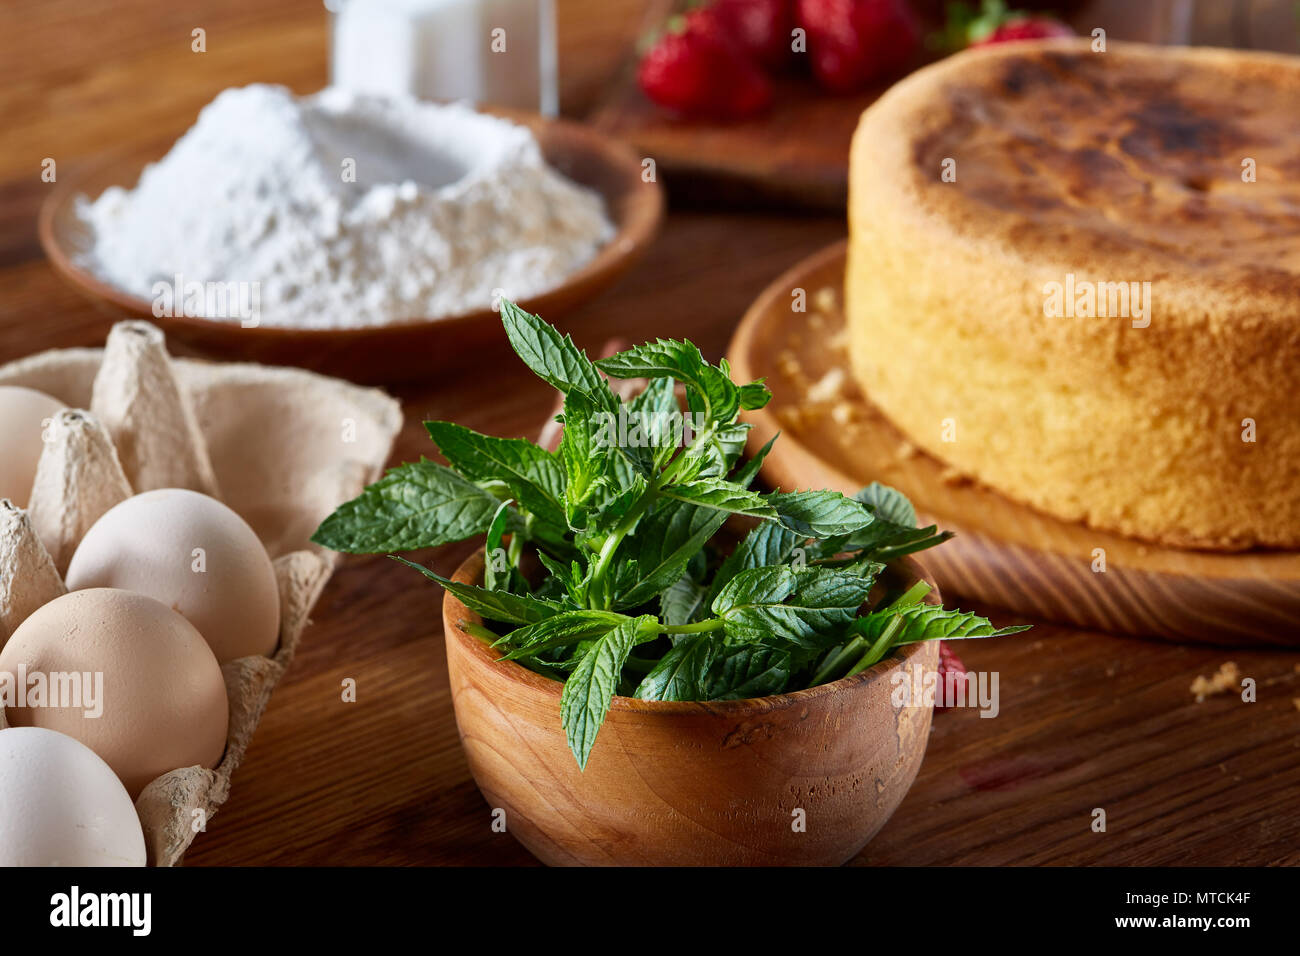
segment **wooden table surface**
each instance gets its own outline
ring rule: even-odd
[[[898,812],[858,859],[864,864],[1300,864],[1300,676],[1300,653],[1183,647],[1039,625],[1025,637],[967,643],[959,649],[970,668],[1000,672],[1002,712],[993,720],[967,709],[939,714],[919,778]],[[323,595],[292,670],[275,695],[233,785],[232,796],[187,856],[187,864],[527,864],[535,862],[510,835],[491,832],[489,809],[469,776],[452,717],[439,621],[440,589],[381,558],[345,559]],[[0,14],[0,362],[49,347],[98,344],[110,322],[58,280],[36,243],[35,214],[48,187],[38,175],[44,156],[69,169],[104,151],[180,133],[221,87],[261,80],[310,92],[326,81],[326,20],[318,0],[177,2],[122,0],[110,6],[63,0],[6,0]],[[650,255],[615,287],[573,315],[568,327],[589,348],[609,337],[688,336],[717,357],[746,306],[773,276],[845,233],[840,219],[674,207]],[[551,395],[519,365],[502,356],[466,356],[463,369],[398,392],[408,417],[393,460],[431,451],[418,422],[428,418],[452,419],[503,436],[536,434],[551,406]],[[639,0],[559,0],[565,112],[580,116],[594,105],[638,25]],[[1188,685],[1229,659],[1258,684],[1257,703],[1229,695],[1195,703]],[[467,551],[462,546],[425,556],[446,574]],[[342,704],[339,685],[346,677],[357,680],[357,703]],[[190,30],[206,29],[208,53],[190,52]],[[1106,833],[1089,828],[1098,806],[1107,812]],[[1002,624],[1013,616],[983,607]]]

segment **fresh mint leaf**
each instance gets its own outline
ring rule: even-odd
[[[744,451],[748,434],[752,426],[741,423],[721,427],[704,450],[702,466],[699,471],[699,477],[722,477],[729,473]]]
[[[627,542],[627,557],[637,562],[641,578],[634,586],[618,596],[617,607],[635,607],[650,601],[680,578],[693,558],[725,523],[726,513],[698,507],[679,501],[666,501],[643,519],[637,534]]]
[[[660,594],[660,608],[662,618],[665,624],[677,626],[692,623],[701,609],[708,606],[708,591],[687,572]]]
[[[675,392],[675,381],[670,378],[650,379],[644,390],[622,407],[621,431],[620,438],[624,439],[621,446],[626,456],[637,462],[643,474],[649,475],[666,464],[680,445],[684,431],[684,422]]]
[[[619,681],[622,669],[633,647],[645,638],[641,633],[641,628],[654,624],[654,617],[646,616],[639,618],[627,618],[599,638],[586,652],[565,682],[561,700],[561,721],[570,747],[581,769],[585,769],[598,732],[604,721]]]
[[[735,641],[749,643],[768,643],[774,638],[790,642],[804,649],[819,650],[839,641],[869,593],[871,582],[851,574],[824,568],[809,568],[798,572],[782,566],[772,568],[759,568],[741,572],[725,587],[714,602],[712,611],[724,619],[727,636]]]
[[[935,639],[950,640],[968,638],[1001,637],[1027,630],[1029,626],[1019,626],[997,629],[986,619],[974,613],[946,609],[932,604],[915,604],[902,608],[880,610],[860,618],[853,624],[851,631],[870,642],[876,640],[894,617],[902,617],[902,628],[891,643],[895,646]]]
[[[705,693],[704,680],[719,644],[710,634],[693,634],[686,636],[665,653],[658,663],[642,680],[635,692],[635,697],[644,700],[684,701],[702,699]]]
[[[590,569],[584,570],[575,559],[567,564],[549,555],[543,551],[537,550],[537,557],[550,574],[549,580],[559,582],[564,593],[577,610],[586,606],[586,588]]]
[[[791,659],[788,651],[761,645],[738,645],[724,648],[712,663],[709,674],[705,677],[705,700],[735,700],[768,696],[782,692],[790,679]]]
[[[831,537],[817,541],[811,549],[815,558],[825,558],[844,553],[854,554],[859,558],[885,562],[938,545],[952,536],[951,532],[939,532],[934,525],[924,528],[907,528],[876,517],[870,525],[850,534]]]
[[[776,492],[767,496],[767,501],[777,513],[777,520],[784,526],[805,537],[822,538],[852,533],[871,524],[872,516],[862,504],[837,492],[823,491]]]
[[[759,379],[740,387],[740,400],[741,408],[748,410],[756,410],[765,407],[772,397],[770,390],[764,385],[765,379]]]
[[[626,478],[627,483],[618,491],[598,502],[598,513],[591,526],[596,533],[608,532],[616,524],[628,515],[631,510],[645,495],[648,485],[646,480],[641,474],[632,474]],[[628,533],[634,533],[638,523],[634,522]],[[611,462],[618,460],[614,458]]]
[[[875,518],[906,528],[917,528],[917,518],[913,505],[905,495],[896,489],[878,482],[874,482],[854,495],[854,499],[867,506]]]
[[[953,532],[939,532],[934,525],[923,528],[894,530],[895,526],[879,521],[865,530],[867,540],[862,551],[876,561],[888,563],[909,554],[934,547],[953,537]]]
[[[514,303],[503,299],[501,303],[502,322],[512,348],[533,372],[566,395],[575,389],[586,393],[598,407],[610,411],[616,410],[617,402],[604,379],[586,354],[575,345],[570,337],[560,333],[548,323],[522,309]]]
[[[564,471],[559,461],[547,451],[524,439],[506,439],[488,436],[449,422],[431,421],[424,423],[426,430],[453,467],[472,482],[499,481],[506,485],[522,506],[545,523],[563,528],[565,524],[562,501],[565,485]]]
[[[795,546],[801,539],[799,535],[774,522],[763,522],[749,532],[741,542],[723,562],[714,577],[710,593],[711,599],[717,596],[718,592],[741,571],[768,566],[786,564],[791,557]]]
[[[596,363],[601,370],[616,378],[673,378],[686,386],[691,408],[704,414],[708,420],[724,424],[730,422],[740,408],[740,390],[722,370],[707,363],[694,343],[677,340],[658,339],[619,353]]]
[[[819,635],[831,632],[841,633],[856,617],[858,611],[866,600],[874,580],[845,570],[815,567],[796,568],[797,586],[790,602],[808,609],[800,615]]]
[[[487,530],[500,504],[495,497],[444,466],[422,459],[419,463],[407,464],[394,468],[355,498],[336,509],[320,526],[312,537],[312,542],[335,551],[363,554],[426,548],[463,540]]]
[[[493,590],[450,580],[419,564],[393,554],[393,559],[413,568],[432,580],[436,581],[453,594],[469,609],[489,619],[516,625],[535,625],[561,613],[563,609],[559,605],[533,597],[515,594],[507,591]]]
[[[513,631],[506,637],[506,642],[512,649],[505,655],[505,659],[513,660],[533,656],[542,652],[596,638],[629,619],[624,615],[598,610],[571,610],[558,613],[545,619]]]
[[[853,497],[869,509],[874,516],[871,524],[849,534],[827,537],[815,543],[813,549],[815,558],[825,558],[844,553],[858,553],[860,557],[885,562],[938,545],[952,536],[950,532],[939,532],[936,526],[916,528],[916,515],[911,503],[900,491],[879,483],[873,483]]]
[[[660,491],[662,497],[732,514],[763,518],[777,518],[777,511],[763,495],[738,486],[735,482],[719,478],[702,478],[694,481],[670,485]]]
[[[603,434],[596,411],[589,397],[575,390],[566,396],[564,406],[564,428],[559,450],[565,476],[564,500],[566,517],[569,526],[577,530],[586,529],[588,521],[588,504],[607,483],[603,482],[609,455],[608,437]]]
[[[783,565],[778,566],[753,568],[736,574],[719,593],[712,603],[711,609],[715,615],[725,617],[734,610],[748,607],[778,605],[793,593],[797,585],[797,579],[792,569]]]

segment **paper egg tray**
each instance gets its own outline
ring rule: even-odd
[[[322,519],[380,475],[401,422],[400,405],[385,393],[296,369],[169,359],[160,330],[142,321],[115,325],[105,348],[48,351],[0,367],[0,385],[26,386],[47,393],[78,411],[62,411],[47,429],[35,490],[26,513],[0,504],[0,645],[28,613],[64,592],[62,577],[77,541],[98,516],[127,495],[159,487],[187,487],[216,496],[243,517],[258,534],[273,560],[281,598],[280,642],[274,657],[244,657],[222,665],[230,705],[226,753],[215,770],[189,766],[172,770],[149,783],[136,800],[151,865],[176,866],[199,830],[194,821],[209,819],[229,795],[230,784],[274,688],[288,668],[310,612],[329,577],[336,557],[308,540]]]

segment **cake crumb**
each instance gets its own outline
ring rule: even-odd
[[[814,307],[820,311],[826,313],[835,313],[838,309],[838,298],[835,289],[829,286],[824,286],[815,293],[813,301]]]
[[[838,424],[846,426],[852,424],[855,418],[857,410],[851,403],[841,401],[833,406],[830,413],[832,420]]]
[[[798,380],[804,378],[801,365],[795,353],[791,349],[786,349],[777,354],[777,369],[784,375],[792,380]]]
[[[1197,703],[1203,702],[1208,696],[1222,694],[1236,689],[1240,684],[1241,675],[1238,667],[1235,662],[1229,661],[1223,664],[1211,678],[1207,678],[1199,674],[1190,687],[1190,692],[1195,695]]]
[[[896,451],[899,458],[903,460],[909,460],[915,457],[918,453],[918,448],[908,440],[904,439],[899,441]]]
[[[845,382],[845,372],[840,366],[833,366],[806,390],[807,400],[814,403],[830,402],[839,396]]]

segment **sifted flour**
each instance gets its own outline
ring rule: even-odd
[[[599,196],[548,167],[530,130],[466,107],[375,97],[331,89],[301,100],[282,87],[255,85],[223,91],[162,160],[146,169],[135,189],[109,188],[95,202],[79,196],[77,213],[92,231],[95,243],[84,264],[125,291],[154,300],[156,283],[256,283],[260,295],[260,324],[285,327],[330,328],[383,325],[414,319],[448,316],[491,306],[495,293],[518,300],[550,290],[592,258],[614,232]]]

